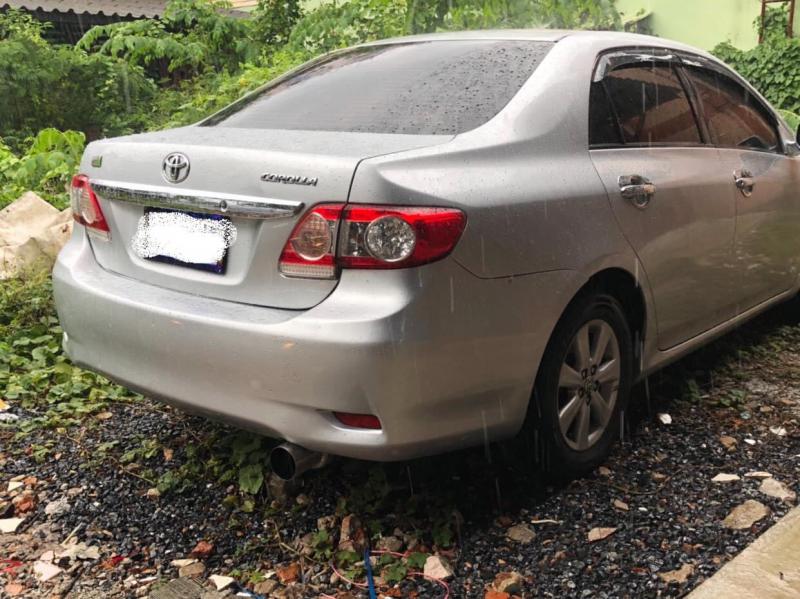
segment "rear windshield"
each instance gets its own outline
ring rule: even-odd
[[[476,128],[495,116],[517,92],[552,47],[551,42],[475,40],[423,42],[358,48],[329,57],[274,85],[270,85],[236,102],[204,122],[203,125],[259,129],[278,129],[410,134],[456,134]]]

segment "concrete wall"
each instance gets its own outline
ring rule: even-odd
[[[649,23],[654,34],[662,37],[676,40],[709,50],[720,42],[729,41],[735,46],[741,49],[749,49],[757,44],[758,34],[752,23],[760,16],[761,6],[760,0],[617,0],[616,5],[626,21],[633,18],[641,9],[650,14]],[[797,31],[800,15],[795,16],[795,33]],[[800,1],[796,10],[800,13]]]

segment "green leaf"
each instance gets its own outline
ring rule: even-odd
[[[242,491],[246,493],[255,494],[261,489],[264,479],[263,469],[261,465],[256,464],[252,464],[241,467],[239,471],[239,486]]]

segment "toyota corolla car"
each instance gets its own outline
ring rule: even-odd
[[[525,30],[426,35],[371,43],[325,55],[272,82],[194,126],[90,143],[72,187],[75,233],[58,258],[53,277],[66,350],[75,362],[169,404],[243,425],[288,442],[276,466],[289,476],[331,454],[371,460],[398,460],[528,434],[554,469],[576,475],[602,461],[617,435],[632,383],[797,291],[800,250],[800,161],[797,138],[758,91],[711,55],[677,43],[632,34]]]

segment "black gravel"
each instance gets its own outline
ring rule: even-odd
[[[18,438],[0,429],[0,482],[19,474],[37,476],[40,501],[34,516],[27,519],[23,530],[33,530],[43,522],[59,541],[75,530],[80,540],[103,547],[103,563],[83,569],[70,597],[86,597],[91,589],[106,597],[138,596],[122,581],[154,575],[165,581],[178,576],[169,561],[187,555],[201,538],[212,542],[215,550],[205,562],[209,573],[266,571],[298,559],[286,546],[317,527],[318,517],[355,511],[371,531],[390,535],[395,527],[418,538],[426,550],[451,538],[452,546],[442,552],[450,557],[457,574],[450,584],[450,597],[482,597],[498,572],[514,570],[525,576],[524,597],[597,597],[682,596],[721,567],[792,507],[758,492],[758,479],[722,484],[709,482],[715,474],[765,470],[800,493],[800,331],[797,302],[773,311],[654,377],[636,391],[624,438],[606,464],[609,471],[557,486],[529,473],[527,459],[514,445],[494,446],[385,466],[339,459],[323,471],[309,474],[282,504],[264,489],[250,512],[244,511],[231,482],[212,478],[207,472],[183,490],[152,499],[144,496],[151,485],[144,480],[181,467],[195,450],[214,458],[217,444],[237,431],[146,401],[111,406],[112,418],[66,431],[40,430]],[[756,499],[769,506],[772,514],[746,531],[731,531],[720,524],[731,509],[748,499]],[[334,595],[346,587],[331,584],[328,566],[304,560],[307,587],[296,587],[295,597],[318,597],[321,591]],[[150,438],[175,451],[168,463],[160,453],[141,463],[153,472],[125,471],[120,458]],[[443,588],[414,577],[393,591],[397,597],[444,597]],[[70,512],[52,520],[44,514],[44,505],[80,486],[70,499]],[[507,527],[527,523],[538,536],[525,546],[506,539]],[[694,571],[685,584],[665,584],[658,575],[692,563]],[[587,534],[593,527],[616,527],[616,532],[604,540],[589,544]],[[718,439],[727,434],[739,440],[735,450],[727,451]],[[37,446],[50,449],[43,462],[35,460]],[[670,413],[673,424],[661,424],[655,414]],[[768,428],[781,425],[789,434],[781,438]],[[614,499],[627,503],[628,512],[613,507]],[[310,503],[300,506],[293,497],[304,494]],[[6,579],[0,573],[0,595]],[[720,406],[733,398],[738,405]],[[355,598],[367,594],[354,588]]]

